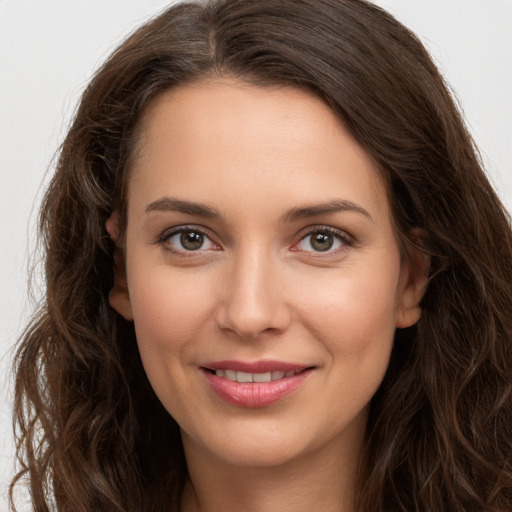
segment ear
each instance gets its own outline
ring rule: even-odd
[[[125,267],[124,256],[119,248],[116,247],[114,257],[114,285],[109,294],[109,301],[111,306],[128,321],[133,321],[133,315],[129,293],[127,284]]]
[[[117,209],[106,222],[105,226],[110,237],[116,244],[114,252],[114,284],[109,296],[109,301],[111,306],[128,321],[133,321],[133,316],[126,276],[125,259],[121,248],[116,245],[119,239],[119,214]]]
[[[416,245],[407,244],[406,253],[402,266],[399,285],[398,289],[395,324],[396,328],[404,328],[409,327],[417,323],[421,316],[421,310],[420,303],[426,291],[429,279],[430,257]],[[421,233],[415,232],[411,238],[416,241],[424,237]]]

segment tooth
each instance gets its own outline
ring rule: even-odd
[[[237,379],[237,372],[235,371],[226,369],[225,371],[224,369],[225,378],[231,381],[236,381]]]
[[[272,380],[272,376],[271,372],[267,372],[265,373],[257,373],[253,374],[252,378],[253,382],[269,382]]]
[[[251,382],[253,381],[253,377],[251,373],[243,372],[239,371],[237,372],[236,373],[236,379],[237,381],[242,383],[247,382]]]
[[[231,381],[236,381],[242,383],[259,382],[263,383],[282,379],[284,378],[293,377],[298,372],[292,371],[285,372],[283,371],[277,371],[261,373],[253,373],[223,369],[218,369],[214,372],[217,376],[225,378]]]

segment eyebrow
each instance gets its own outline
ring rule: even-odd
[[[312,217],[348,211],[359,213],[373,220],[369,212],[360,206],[350,201],[338,199],[320,203],[295,207],[285,212],[281,219],[285,222],[295,221]],[[220,211],[210,205],[169,197],[164,197],[150,203],[145,210],[146,213],[157,211],[171,211],[208,218],[212,218],[216,219],[221,217]]]
[[[372,220],[373,219],[369,212],[362,207],[350,201],[338,199],[325,202],[324,203],[300,206],[292,208],[285,213],[283,217],[283,221],[294,221],[322,215],[327,215],[335,213],[349,211],[361,214]]]
[[[149,213],[155,211],[173,211],[208,218],[220,218],[220,212],[213,207],[206,204],[177,199],[170,197],[164,197],[150,203],[146,208],[144,212]]]

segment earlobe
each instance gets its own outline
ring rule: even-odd
[[[109,301],[111,306],[115,310],[128,321],[133,321],[133,317],[130,303],[127,297],[119,293],[114,287],[109,294]]]
[[[430,260],[430,256],[418,248],[409,246],[407,249],[407,257],[403,264],[399,286],[399,293],[397,303],[395,325],[398,328],[404,328],[409,327],[418,322],[421,316],[421,310],[420,303],[427,289],[429,277]]]
[[[116,248],[114,256],[114,284],[109,295],[109,301],[111,306],[128,321],[133,321],[133,315],[129,293],[127,285],[124,258],[119,248]]]

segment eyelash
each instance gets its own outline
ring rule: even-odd
[[[292,247],[292,251],[300,251],[300,249],[293,249],[298,245],[309,237],[315,234],[327,234],[332,235],[335,239],[341,243],[341,247],[334,250],[318,251],[303,251],[314,254],[320,257],[324,254],[329,255],[343,250],[354,245],[354,239],[344,231],[329,226],[321,225],[315,225],[307,228],[301,235],[299,240]],[[204,229],[194,225],[184,225],[165,232],[158,238],[157,243],[162,246],[165,250],[182,257],[192,257],[197,255],[197,253],[204,252],[205,249],[190,250],[184,249],[177,249],[168,242],[174,236],[189,232],[198,234],[202,236],[211,243],[216,245],[209,233]]]
[[[347,249],[349,247],[353,246],[355,242],[353,238],[346,232],[333,227],[322,225],[315,225],[307,228],[306,232],[302,234],[298,242],[294,244],[294,247],[298,245],[303,241],[315,234],[328,234],[333,236],[336,240],[340,242],[341,247],[331,251],[330,248],[326,251],[303,251],[314,254],[317,257],[322,257],[323,254],[330,255],[334,254]]]
[[[170,230],[163,233],[157,241],[158,244],[162,246],[165,250],[182,257],[194,257],[197,253],[202,252],[201,249],[195,250],[177,249],[170,244],[169,241],[173,236],[179,235],[185,233],[197,233],[204,237],[205,240],[209,240],[212,244],[217,245],[212,240],[212,238],[206,230],[194,225],[191,226],[185,225]]]

